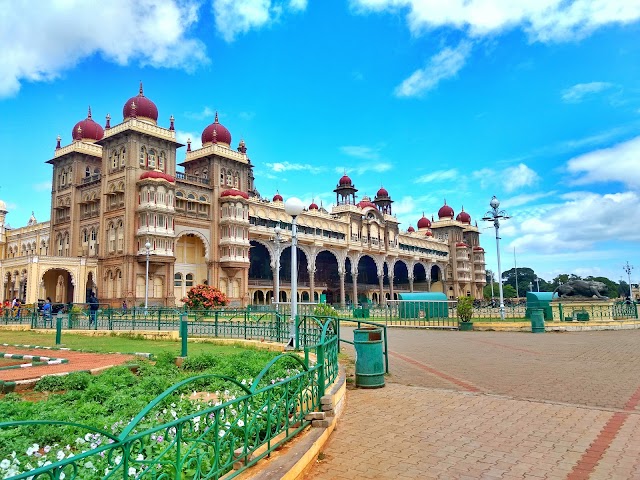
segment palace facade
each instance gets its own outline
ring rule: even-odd
[[[201,132],[202,147],[194,150],[188,140],[185,153],[179,155],[173,115],[167,128],[158,125],[157,106],[143,94],[142,84],[137,95],[124,102],[122,123],[112,126],[109,114],[103,127],[93,120],[91,112],[73,127],[71,143],[63,146],[59,136],[53,157],[45,162],[52,167],[51,220],[39,223],[33,215],[24,228],[7,227],[7,205],[0,200],[0,275],[3,280],[2,300],[19,297],[29,304],[48,296],[57,302],[84,303],[92,290],[102,303],[138,305],[144,302],[148,271],[148,304],[178,306],[190,287],[200,283],[212,284],[227,294],[235,305],[272,303],[276,289],[282,302],[290,300],[292,218],[285,213],[283,199],[277,192],[271,199],[262,198],[254,185],[253,167],[243,139],[234,150],[230,132],[216,119]],[[486,281],[484,251],[479,242],[479,230],[463,210],[456,215],[446,201],[435,218],[420,217],[416,229],[401,230],[392,210],[393,201],[384,187],[372,198],[357,198],[354,182],[345,173],[334,188],[336,203],[328,209],[313,203],[298,217],[298,293],[300,302],[325,300],[337,304],[395,299],[399,292],[442,291],[450,298],[467,295],[480,297]]]

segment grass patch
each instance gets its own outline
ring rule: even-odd
[[[117,352],[128,353],[139,352],[150,353],[156,356],[164,352],[170,352],[177,356],[181,353],[181,341],[159,340],[147,340],[137,336],[98,336],[94,337],[63,332],[62,340],[64,347],[78,350],[104,353]],[[22,344],[55,347],[55,332],[39,333],[27,331],[6,331],[0,330],[0,344],[6,343],[11,345],[16,344]],[[212,343],[194,342],[189,342],[188,349],[189,356],[203,353],[228,354],[235,353],[245,348],[234,345],[221,345]]]

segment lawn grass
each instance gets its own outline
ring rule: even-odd
[[[132,337],[120,336],[87,336],[63,332],[61,347],[72,348],[70,349],[106,353],[113,352],[130,353],[139,352],[157,355],[163,352],[171,352],[178,356],[181,352],[181,341],[149,340]],[[55,347],[55,332],[42,333],[26,331],[12,331],[0,330],[0,344],[21,344]],[[189,342],[188,351],[189,355],[201,353],[224,354],[238,353],[244,347],[231,345],[222,345],[213,343]]]

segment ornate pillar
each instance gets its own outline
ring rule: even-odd
[[[351,271],[353,286],[353,295],[352,302],[354,307],[356,306],[358,302],[357,289],[357,277],[358,273],[357,266],[355,266],[352,261]]]
[[[393,301],[394,299],[394,277],[392,272],[389,276],[390,297],[390,300]]]
[[[340,280],[340,304],[343,309],[346,305],[345,286],[345,273],[344,269],[339,269],[338,272]]]
[[[310,302],[314,304],[315,276],[315,263],[314,261],[312,265],[311,262],[308,266],[308,270],[310,283]]]
[[[413,274],[411,274],[408,276],[410,292],[414,292],[414,279]]]
[[[384,298],[384,287],[383,283],[384,279],[384,269],[383,267],[378,269],[379,291],[379,305],[383,306]]]

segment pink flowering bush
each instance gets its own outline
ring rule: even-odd
[[[181,300],[189,309],[210,309],[219,306],[223,306],[228,303],[228,299],[226,295],[218,289],[212,286],[206,285],[196,285],[189,290],[186,297]]]

